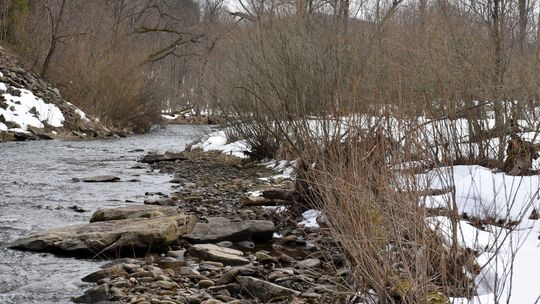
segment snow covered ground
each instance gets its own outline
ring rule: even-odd
[[[250,151],[249,145],[246,141],[242,140],[237,141],[229,144],[225,131],[218,131],[210,134],[204,137],[201,142],[193,146],[192,148],[200,148],[204,151],[222,151],[222,153],[242,158],[247,158],[248,156],[243,151]]]
[[[0,131],[6,131],[28,133],[28,127],[30,126],[38,128],[43,128],[45,123],[54,127],[63,127],[64,116],[60,110],[56,105],[45,103],[42,99],[35,96],[31,91],[24,89],[18,89],[20,96],[15,96],[6,92],[7,90],[7,84],[0,82],[0,90],[1,94],[5,100],[5,109],[0,106],[0,113],[4,118],[6,122],[15,123],[20,127],[10,128],[4,123],[0,122]]]
[[[457,240],[462,248],[469,248],[478,253],[477,261],[482,270],[475,278],[477,289],[477,295],[470,299],[460,298],[451,299],[453,303],[467,304],[500,303],[522,304],[527,303],[540,303],[540,284],[536,283],[540,269],[540,220],[528,219],[534,209],[540,212],[540,176],[511,176],[479,166],[455,166],[435,169],[423,174],[416,175],[416,181],[420,188],[443,189],[455,189],[454,193],[421,197],[419,203],[431,208],[451,208],[453,197],[461,215],[465,213],[471,217],[500,220],[507,222],[511,220],[520,222],[513,230],[486,224],[481,230],[464,220],[459,222]],[[200,144],[196,145],[206,151],[215,150],[245,158],[243,151],[250,150],[245,140],[228,144],[225,132],[219,131],[204,138]],[[428,225],[443,235],[449,244],[452,240],[450,220],[445,216],[426,218]],[[290,161],[269,161],[266,165],[279,171],[282,177],[293,178],[293,165]],[[299,224],[305,227],[318,228],[316,219],[320,212],[316,210],[308,210],[303,214],[304,220]],[[249,193],[255,196],[261,193]]]
[[[436,169],[417,176],[420,182],[434,189],[455,188],[455,200],[459,212],[482,219],[511,220],[520,221],[514,229],[508,229],[492,225],[486,225],[480,230],[464,220],[459,222],[457,239],[461,247],[471,249],[479,254],[477,261],[482,270],[475,280],[478,295],[471,299],[454,299],[454,303],[536,303],[540,303],[540,284],[535,283],[540,272],[540,220],[529,218],[534,209],[539,210],[540,202],[538,193],[540,188],[540,176],[509,176],[503,173],[494,173],[489,169],[478,166],[457,166]],[[445,194],[420,198],[420,204],[433,208],[451,208],[453,195]],[[440,216],[427,219],[429,225],[435,230],[440,232],[451,244],[451,224],[449,218]]]
[[[16,133],[30,133],[28,127],[43,128],[47,125],[57,128],[63,127],[65,119],[64,115],[58,106],[47,102],[35,95],[32,91],[22,88],[8,88],[8,83],[0,82],[0,101],[0,118],[0,131],[6,131]],[[74,105],[68,102],[67,103],[84,122],[89,122],[90,120],[85,113]],[[4,76],[0,71],[0,77]]]

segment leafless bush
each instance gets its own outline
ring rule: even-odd
[[[127,55],[114,50],[99,52],[88,52],[83,47],[66,50],[72,54],[64,61],[55,65],[52,69],[55,81],[62,90],[63,94],[70,100],[76,100],[81,108],[98,118],[107,125],[114,125],[118,127],[131,129],[137,132],[143,132],[158,121],[160,113],[161,97],[159,86],[151,82],[145,75],[144,69],[140,66],[145,54],[141,52]]]

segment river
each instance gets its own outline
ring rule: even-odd
[[[71,303],[70,298],[81,294],[88,285],[80,281],[83,276],[98,269],[105,261],[89,260],[61,257],[50,254],[17,251],[6,248],[7,244],[19,237],[45,229],[73,224],[87,223],[92,213],[98,208],[123,206],[129,204],[125,200],[143,202],[145,192],[170,192],[170,176],[149,171],[147,166],[137,169],[137,160],[150,151],[164,152],[168,150],[178,151],[194,139],[204,134],[209,129],[193,126],[165,126],[149,134],[118,139],[83,141],[49,141],[0,143],[0,304],[25,303]],[[122,181],[115,183],[91,183],[73,182],[73,178],[91,177],[99,175],[112,175],[120,177]],[[83,209],[87,212],[77,212],[69,208],[73,206]]]

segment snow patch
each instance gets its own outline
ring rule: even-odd
[[[300,226],[302,226],[306,228],[319,228],[319,226],[316,220],[317,218],[321,213],[320,211],[313,209],[312,209],[305,211],[302,215],[304,219],[304,220],[297,224]]]
[[[16,96],[6,93],[2,94],[5,100],[6,109],[0,108],[0,115],[2,115],[6,121],[18,124],[21,128],[15,128],[9,129],[9,131],[26,133],[29,126],[40,128],[44,128],[46,123],[54,127],[63,127],[64,116],[58,107],[53,104],[45,103],[42,99],[35,96],[31,91],[20,88],[20,96]],[[5,91],[7,88],[6,84],[0,82],[0,89]]]
[[[226,135],[224,131],[218,131],[208,135],[201,140],[201,142],[193,146],[193,148],[200,148],[204,151],[220,151],[225,154],[232,155],[241,158],[245,158],[249,157],[243,152],[250,151],[249,144],[245,140],[241,140],[231,143],[227,143],[228,141]]]
[[[422,187],[436,189],[450,189],[455,185],[456,202],[460,213],[466,213],[470,216],[484,218],[491,217],[497,219],[508,219],[519,220],[524,214],[529,215],[533,207],[540,205],[539,191],[540,187],[540,176],[510,176],[503,173],[494,173],[490,169],[479,166],[455,166],[436,169],[424,174],[417,175],[418,182]],[[425,203],[434,207],[438,205],[448,206],[450,196],[432,196]]]
[[[87,122],[91,121],[87,118],[85,111],[84,113],[81,109],[77,108],[75,110],[76,115],[77,113],[83,121]]]

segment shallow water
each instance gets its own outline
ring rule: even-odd
[[[104,262],[100,261],[58,257],[51,254],[46,254],[16,251],[6,248],[7,244],[19,237],[45,229],[72,224],[87,223],[93,211],[101,207],[114,207],[127,205],[126,200],[143,202],[145,192],[170,192],[170,176],[148,171],[149,167],[143,164],[144,169],[134,169],[133,166],[140,165],[137,160],[150,151],[182,150],[185,145],[203,134],[208,128],[189,126],[167,126],[146,135],[110,140],[13,142],[0,144],[0,303],[70,303],[70,298],[81,294],[88,285],[80,281],[83,276],[98,269]],[[115,183],[75,183],[71,179],[98,175],[112,175],[120,177],[122,181]],[[88,212],[79,213],[67,208],[76,205]]]

